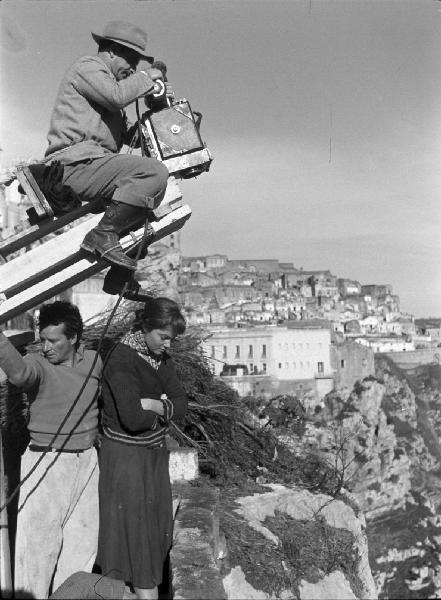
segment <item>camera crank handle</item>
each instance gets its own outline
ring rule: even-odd
[[[152,94],[154,98],[159,98],[164,97],[167,104],[167,106],[171,106],[172,102],[171,99],[166,96],[166,89],[164,81],[161,79],[157,79],[154,83],[154,89],[153,94]]]

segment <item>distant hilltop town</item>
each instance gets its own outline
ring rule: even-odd
[[[204,328],[211,333],[204,345],[215,373],[224,377],[243,395],[250,393],[268,395],[295,389],[309,390],[315,396],[322,397],[332,389],[350,387],[357,381],[374,373],[374,354],[387,353],[404,368],[412,368],[417,364],[438,361],[441,353],[441,319],[415,319],[412,315],[401,312],[399,298],[388,284],[362,284],[358,281],[333,275],[328,269],[310,271],[273,259],[246,259],[232,260],[222,253],[207,256],[181,257],[178,281],[179,296],[186,309],[189,323]]]
[[[328,270],[316,270],[312,271],[296,268],[293,264],[267,259],[230,260],[226,255],[216,254],[202,257],[182,257],[179,278],[179,291],[185,305],[193,308],[190,318],[193,324],[217,324],[242,325],[254,323],[276,323],[282,320],[297,320],[326,319],[333,322],[335,331],[365,333],[401,334],[415,333],[414,317],[400,312],[398,296],[393,294],[391,285],[361,285],[358,281],[337,277]]]

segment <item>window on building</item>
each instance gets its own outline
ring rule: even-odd
[[[267,349],[266,344],[263,344],[262,347],[262,358],[266,358],[267,354],[266,355]]]
[[[362,360],[362,365],[363,367],[367,367],[367,360],[368,359],[364,358]]]
[[[236,347],[235,358],[240,358],[240,346],[237,345]]]
[[[263,373],[266,373],[267,371],[267,365],[266,363],[262,363],[262,369]]]
[[[214,358],[215,356],[215,346],[211,346],[211,357]]]
[[[324,373],[324,364],[323,362],[319,362],[318,361],[317,366],[318,373]]]
[[[248,357],[251,358],[253,357],[253,346],[251,345],[249,345],[249,348]]]
[[[298,364],[300,365],[300,369],[303,369],[303,362],[302,361]]]
[[[343,370],[345,367],[345,360],[343,359],[342,358],[340,362],[340,366]]]
[[[223,352],[222,356],[224,359],[227,358],[227,346],[224,345],[223,348]]]
[[[285,368],[288,369],[289,369],[289,364],[287,361],[285,364]]]
[[[252,374],[253,374],[254,370],[254,366],[251,362],[249,365],[249,373]]]
[[[310,363],[311,362],[307,361],[306,365],[309,370],[310,367]]]
[[[278,364],[278,368],[281,369],[282,367],[282,363],[279,362]]]

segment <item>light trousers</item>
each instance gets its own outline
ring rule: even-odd
[[[168,171],[163,163],[155,159],[135,155],[119,154],[112,154],[64,166],[63,184],[70,187],[80,196],[83,201],[91,201],[99,197],[142,208],[156,208],[164,196],[169,175]]]
[[[54,590],[71,575],[78,571],[90,571],[94,563],[97,549],[99,509],[98,500],[98,483],[99,471],[95,447],[80,453],[47,453],[32,475],[24,484],[20,490],[18,511],[15,556],[15,598],[28,597],[30,593],[34,598],[48,598],[51,586]],[[41,456],[42,452],[33,452],[27,449],[22,457],[21,470],[21,480],[27,475]]]

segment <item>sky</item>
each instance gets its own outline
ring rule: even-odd
[[[148,51],[168,65],[168,76],[178,98],[186,98],[194,110],[202,113],[201,134],[214,159],[209,172],[180,184],[185,201],[193,213],[181,232],[181,249],[186,257],[220,253],[232,259],[270,258],[310,270],[329,269],[334,275],[358,280],[362,284],[391,284],[401,300],[401,310],[417,316],[441,316],[441,179],[440,170],[441,148],[441,2],[429,0],[124,0],[2,0],[0,7],[0,159],[3,165],[19,157],[43,157],[53,100],[64,71],[78,56],[97,53],[91,32],[101,33],[108,21],[122,19],[139,25],[148,32]]]

